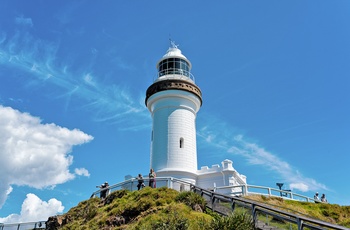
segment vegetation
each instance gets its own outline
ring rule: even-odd
[[[253,200],[273,206],[283,210],[301,215],[306,216],[317,219],[327,222],[343,226],[350,228],[350,206],[341,206],[336,204],[320,203],[315,203],[299,201],[285,199],[278,197],[270,197],[259,195],[252,196],[245,197],[245,198]],[[275,220],[271,218],[272,221],[277,221]]]
[[[98,198],[92,198],[82,202],[60,217],[58,221],[54,224],[50,224],[50,229],[87,229],[106,229],[155,230],[182,230],[189,229],[194,230],[211,229],[253,229],[253,225],[251,219],[247,213],[241,213],[224,217],[212,212],[206,208],[206,202],[203,198],[196,194],[191,192],[180,192],[166,187],[154,189],[147,187],[139,191],[133,191],[121,190],[113,192],[103,201]],[[236,227],[241,225],[241,228]]]
[[[222,230],[236,229],[243,230],[247,230],[254,229],[252,218],[249,211],[246,211],[244,208],[236,207],[235,212],[226,217],[213,212],[206,208],[206,201],[197,194],[190,192],[180,192],[166,187],[154,189],[147,187],[139,191],[133,191],[121,190],[113,192],[104,200],[97,198],[93,198],[83,201],[63,215],[56,218],[54,222],[47,224],[48,229],[79,229],[83,230],[98,229],[106,230],[109,229],[152,230],[180,230],[184,229],[197,230],[205,229]],[[309,216],[329,222],[345,226],[350,228],[350,207],[320,203],[319,204],[286,200],[276,197],[254,196],[250,196],[245,198],[247,198],[293,212]],[[270,222],[282,229],[286,227],[286,223],[271,218],[267,221],[265,216],[257,217],[264,222]],[[294,225],[288,224],[288,229],[294,229]],[[231,207],[228,203],[226,207]]]

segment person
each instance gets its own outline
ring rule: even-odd
[[[320,201],[318,196],[318,192],[316,192],[314,196],[314,201],[315,203],[319,203]]]
[[[155,188],[156,187],[156,183],[155,178],[156,178],[156,174],[152,168],[150,169],[149,178],[149,185],[151,188]]]
[[[145,187],[144,180],[141,174],[138,174],[137,181],[138,179],[138,185],[137,186],[138,190],[139,190],[144,187]]]
[[[96,187],[100,188],[101,192],[100,190],[100,198],[105,199],[109,192],[109,185],[107,181],[103,184],[100,185],[102,186],[98,186]]]
[[[327,200],[325,194],[322,194],[321,198],[321,202],[323,202],[327,203]]]

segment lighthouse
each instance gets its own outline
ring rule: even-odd
[[[196,84],[193,76],[190,71],[192,66],[190,61],[183,55],[181,51],[175,43],[171,41],[171,45],[164,56],[159,60],[156,66],[158,72],[157,77],[151,86],[147,89],[145,103],[152,116],[152,125],[150,159],[150,167],[156,171],[158,177],[169,176],[185,180],[195,184],[197,177],[197,155],[196,132],[196,116],[202,104],[202,94],[200,89]]]
[[[212,189],[216,187],[242,185],[246,184],[246,176],[239,174],[233,166],[233,161],[226,159],[221,162],[221,167],[219,164],[215,164],[210,167],[202,166],[198,171],[197,166],[196,120],[197,113],[202,105],[202,94],[200,89],[196,84],[191,71],[192,66],[190,61],[183,55],[181,51],[175,43],[171,41],[171,46],[163,57],[156,63],[157,73],[157,77],[154,81],[148,88],[146,92],[145,104],[150,112],[152,117],[151,147],[150,154],[150,167],[156,171],[158,177],[171,177],[184,180],[203,188]],[[231,194],[235,193],[237,189],[227,189],[226,193]]]

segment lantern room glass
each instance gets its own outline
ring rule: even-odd
[[[189,77],[190,77],[190,70],[189,66],[190,66],[188,62],[182,59],[178,58],[170,58],[163,60],[159,63],[158,67],[159,77],[170,74],[174,74],[183,75]]]

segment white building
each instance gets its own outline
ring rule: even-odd
[[[238,173],[232,166],[232,161],[225,159],[220,165],[214,165],[210,168],[205,166],[198,170],[197,165],[196,124],[196,116],[202,104],[202,94],[200,89],[195,83],[193,76],[190,72],[192,66],[190,61],[182,54],[180,49],[172,42],[172,47],[169,48],[167,52],[157,63],[158,77],[151,86],[147,89],[145,103],[151,113],[153,121],[151,139],[150,167],[156,171],[158,177],[173,177],[185,180],[203,188],[212,188],[215,186],[239,185],[246,184],[246,177]]]

